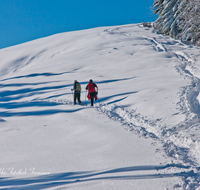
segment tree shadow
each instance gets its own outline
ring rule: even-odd
[[[102,102],[108,101],[108,100],[119,96],[123,96],[133,94],[138,93],[138,91],[134,91],[132,92],[128,92],[117,94],[114,95],[101,98],[100,99],[99,101]],[[124,100],[126,98],[128,97],[126,97],[124,98],[122,98],[118,100],[114,100],[114,101],[107,103],[109,104]]]
[[[15,87],[30,86],[35,86],[47,84],[59,82],[61,81],[51,81],[49,82],[44,82],[30,83],[16,83],[4,84],[0,84],[0,88],[9,87]]]
[[[136,78],[137,77],[131,77],[129,78],[116,79],[108,80],[98,81],[96,82],[97,84],[108,83],[116,82],[128,80]]]
[[[57,73],[52,73],[48,72],[44,73],[34,73],[26,75],[13,77],[9,78],[8,78],[1,80],[0,81],[5,81],[15,79],[30,78],[42,76],[45,77],[57,76],[65,74],[72,73],[80,69],[73,69],[75,70],[65,72]]]
[[[17,82],[6,84],[0,84],[1,89],[0,94],[0,109],[6,109],[0,112],[0,117],[23,116],[49,115],[60,113],[68,113],[80,110],[84,108],[71,110],[54,109],[52,108],[60,105],[62,104],[46,101],[53,98],[57,98],[62,96],[71,94],[71,92],[62,93],[64,89],[68,87],[73,87],[73,83],[53,85],[51,86],[49,85],[51,82],[42,82],[37,83],[15,83]],[[48,76],[46,77],[65,74],[70,72],[63,72],[61,73],[35,73],[27,75],[21,76],[6,79],[4,80],[15,79],[33,77],[44,76]],[[110,99],[120,96],[125,96],[130,94],[137,93],[136,91],[134,92],[128,92],[100,98],[100,102],[107,101]],[[135,78],[134,76],[130,78],[126,78],[109,80],[98,81],[99,84],[109,83],[121,81],[128,80]],[[21,109],[26,108],[37,108],[35,107],[44,108],[43,110],[37,111],[34,109],[30,111],[21,111]],[[119,102],[123,100],[128,97],[121,97],[120,99],[109,102],[109,104],[115,103]],[[25,97],[33,100],[28,102],[22,101]],[[9,87],[23,87],[16,89],[6,89]],[[80,84],[86,84],[89,82],[83,82]],[[16,111],[10,111],[13,109],[19,109]],[[56,91],[59,91],[54,95],[53,93]],[[85,104],[90,102],[85,100]],[[49,84],[41,87],[38,85],[44,85]],[[40,95],[45,95],[44,98]],[[59,82],[58,80],[53,82]],[[51,109],[47,109],[48,106]],[[70,71],[73,72],[76,70],[72,70],[74,71]]]
[[[135,166],[129,167],[119,168],[97,172],[92,171],[76,172],[71,172],[55,174],[43,175],[35,177],[23,178],[18,179],[14,178],[7,177],[3,178],[0,178],[0,183],[2,188],[7,189],[8,186],[10,190],[15,189],[36,189],[57,188],[62,185],[77,184],[75,183],[88,182],[102,180],[134,180],[139,179],[143,180],[148,179],[162,178],[181,177],[193,177],[198,175],[192,171],[181,172],[177,173],[165,173],[161,174],[159,171],[168,168],[190,169],[190,166],[186,166],[179,164],[169,164],[162,166]],[[143,174],[133,175],[132,173],[128,174],[126,172],[143,171],[149,171],[151,170],[155,172],[151,174]],[[124,171],[126,174],[123,175]]]
[[[28,87],[27,89],[26,87],[22,89],[12,90],[1,90],[0,93],[0,100],[1,102],[5,101],[9,102],[10,101],[19,100],[25,97],[29,97],[35,95],[43,94],[51,90],[58,90],[63,89],[69,87],[73,87],[73,83],[69,84],[67,84],[50,86],[34,88]],[[28,86],[35,85],[33,86],[44,84],[48,84],[52,82],[41,82],[39,83],[18,83],[4,84],[0,84],[0,87],[4,88],[5,87],[17,87]],[[32,77],[41,76],[49,76],[60,75],[65,74],[70,72],[64,72],[62,73],[38,73],[22,76],[15,77],[7,79],[4,80],[6,80],[20,78]],[[117,79],[100,81],[96,83],[102,84],[100,83],[108,83],[115,82],[132,79],[136,77],[130,77],[132,78]],[[130,92],[128,93],[120,94],[111,96],[109,97],[101,98],[101,102],[102,101],[112,98],[112,97],[124,95],[132,93],[137,93],[135,92]],[[80,82],[81,85],[89,83],[87,82]]]
[[[109,106],[109,104],[113,104],[119,102],[120,102],[126,99],[128,96],[126,96],[126,97],[115,100],[107,103]]]
[[[39,94],[43,94],[49,92],[50,90],[54,90],[63,89],[67,87],[72,86],[72,84],[68,84],[64,85],[60,85],[50,86],[35,88],[26,88],[15,90],[9,90],[1,91],[0,94],[0,101],[10,101],[17,100],[21,99],[25,97],[28,97]]]
[[[6,103],[4,102],[0,103],[0,108],[11,109],[23,108],[28,107],[51,107],[60,105],[60,104],[56,102],[40,101],[36,101],[32,102],[6,102]]]
[[[94,83],[99,84],[103,84],[116,82],[130,80],[135,78],[137,77],[132,77],[128,78],[116,79],[106,80],[98,81],[94,81]],[[79,81],[80,84],[83,85],[85,84],[86,85],[90,82],[88,81],[90,80],[81,82]]]
[[[61,113],[72,113],[80,111],[86,108],[79,108],[77,109],[70,109],[68,110],[64,109],[66,110],[58,109],[48,109],[44,110],[30,111],[18,112],[2,111],[0,113],[0,117],[5,117],[20,116],[38,116],[51,115]]]

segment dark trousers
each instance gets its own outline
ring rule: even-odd
[[[97,97],[97,92],[88,93],[90,94],[91,104],[91,106],[93,106],[94,100],[95,99],[96,101]]]
[[[76,98],[78,101],[80,106],[82,104],[80,98],[80,92],[74,92],[74,104],[76,104]]]
[[[91,98],[91,106],[93,106],[94,100],[94,98]]]

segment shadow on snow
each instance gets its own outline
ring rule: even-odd
[[[73,83],[69,84],[61,84],[49,86],[44,86],[40,87],[39,85],[43,85],[52,83],[60,81],[53,81],[55,82],[50,82],[28,83],[16,83],[18,82],[7,84],[0,84],[1,89],[0,94],[0,108],[5,110],[0,111],[0,117],[23,116],[49,115],[59,113],[68,113],[78,111],[85,108],[65,110],[59,109],[52,109],[52,108],[62,104],[53,102],[48,102],[49,99],[56,98],[66,95],[68,95],[72,93],[69,87],[73,87]],[[131,94],[137,93],[137,91],[134,92],[127,92],[105,97],[99,99],[98,102],[102,102],[107,101],[113,98],[119,97],[119,99],[115,99],[107,103],[111,104],[119,102],[127,98]],[[74,71],[59,73],[35,73],[27,75],[10,78],[2,80],[3,81],[11,79],[16,79],[42,76],[49,77],[57,75],[61,75],[72,72],[76,72]],[[98,81],[95,83],[99,84],[110,83],[128,80],[135,78],[134,76],[130,78],[115,79],[109,80]],[[46,108],[42,110],[21,111],[20,108],[36,108],[34,107]],[[23,101],[19,102],[21,99],[28,98],[33,100],[28,102]],[[6,89],[9,87],[24,87],[19,89]],[[83,82],[79,82],[83,85],[89,83],[85,81]],[[68,88],[69,92],[64,93],[65,88]],[[38,97],[41,95],[45,95],[47,97]],[[85,104],[88,104],[90,102],[85,100]],[[11,109],[19,109],[12,112]],[[72,105],[72,101],[70,104]]]
[[[51,115],[59,113],[71,113],[79,111],[84,109],[86,108],[80,108],[78,109],[63,110],[59,109],[52,109],[42,110],[32,111],[16,112],[12,112],[6,111],[0,112],[0,117],[5,117],[20,116],[38,116],[47,115]]]
[[[175,173],[168,173],[160,174],[162,173],[144,174],[137,175],[127,174],[123,175],[123,172],[145,171],[149,171],[151,170],[155,172],[158,172],[159,170],[163,170],[167,168],[172,168],[189,169],[190,167],[191,166],[186,166],[179,164],[166,164],[168,165],[160,166],[137,166],[120,168],[109,170],[98,172],[72,172],[56,174],[43,175],[41,176],[27,178],[21,179],[16,179],[7,177],[3,178],[0,178],[1,188],[5,187],[4,189],[9,186],[9,189],[42,189],[56,187],[63,185],[75,184],[76,183],[95,181],[102,180],[125,180],[146,179],[164,178],[175,177],[190,177],[198,175],[192,171]]]
[[[138,93],[138,91],[134,91],[132,92],[128,92],[117,94],[114,95],[101,98],[100,97],[100,102],[103,102],[108,100],[119,96],[123,96],[133,94]],[[107,103],[110,104],[115,103],[123,100],[127,98],[127,96],[120,99],[116,100],[115,100],[111,102]]]
[[[29,78],[30,78],[42,76],[45,77],[57,76],[61,75],[75,72],[76,70],[80,70],[78,69],[74,69],[74,70],[66,72],[56,73],[34,73],[26,75],[13,77],[1,80],[1,81],[5,81],[13,79]]]

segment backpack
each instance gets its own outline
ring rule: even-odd
[[[81,91],[81,85],[77,82],[76,86],[77,84],[76,89],[76,90]]]
[[[93,83],[91,82],[89,82],[88,85],[88,89],[89,93],[95,92],[95,87]]]

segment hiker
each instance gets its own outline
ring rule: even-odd
[[[86,90],[88,90],[88,100],[92,99],[91,100],[91,106],[93,106],[94,98],[96,102],[97,98],[98,90],[98,88],[96,84],[94,83],[93,82],[91,78],[90,80],[87,86],[86,85]],[[95,89],[96,87],[97,91]]]
[[[82,106],[82,103],[80,99],[81,95],[81,86],[77,80],[74,81],[74,85],[73,89],[70,90],[74,91],[74,105],[76,105],[76,98],[78,101],[80,106],[81,104]]]

